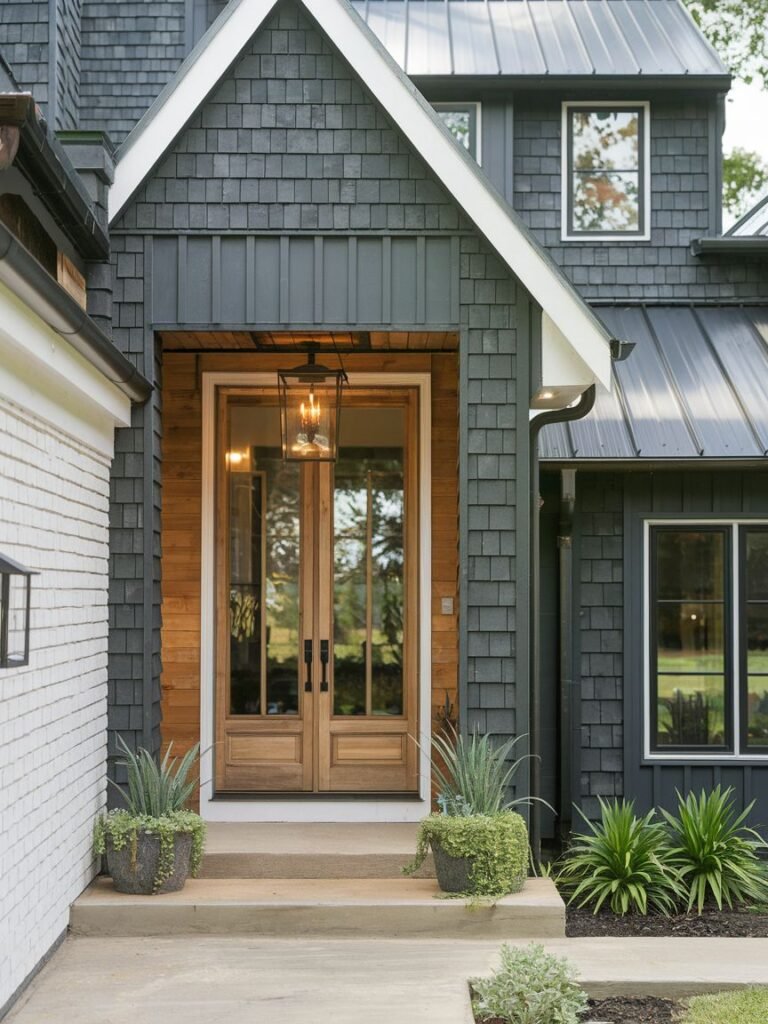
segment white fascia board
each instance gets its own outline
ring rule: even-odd
[[[551,387],[583,385],[585,389],[592,384],[594,379],[592,371],[570,341],[545,310],[542,315],[542,323],[541,382],[543,387]]]
[[[278,0],[241,0],[222,21],[206,34],[181,67],[177,75],[129,136],[119,152],[108,202],[110,224],[114,222],[139,186],[163,156],[262,24]]]
[[[346,0],[300,0],[305,7],[463,210],[533,297],[565,335],[591,371],[594,379],[611,388],[609,336],[582,300],[492,187],[480,178],[472,158],[460,148],[435,113]],[[114,183],[110,191],[110,220],[114,220],[221,78],[274,6],[273,0],[241,0],[221,26],[202,41],[206,44],[184,65],[163,100],[134,131],[117,163]]]
[[[122,392],[47,324],[4,284],[0,283],[0,393],[4,398],[108,456],[112,456],[115,426],[129,426],[131,420],[131,401]]]

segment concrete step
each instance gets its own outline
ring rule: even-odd
[[[429,879],[215,879],[190,880],[181,892],[155,896],[127,896],[115,892],[110,879],[100,878],[71,906],[70,931],[79,936],[129,937],[186,934],[270,936],[280,938],[312,937],[359,938],[474,938],[497,939],[564,937],[566,908],[550,879],[530,879],[521,893],[505,897],[490,905],[442,898],[435,882]]]
[[[417,823],[301,823],[212,823],[208,825],[206,848],[200,878],[283,879],[393,879],[402,877],[401,867],[412,859],[416,846]],[[431,855],[416,877],[435,877]]]

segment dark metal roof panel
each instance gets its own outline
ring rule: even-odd
[[[651,460],[713,458],[760,458],[768,455],[768,307],[639,307],[599,309],[601,318],[614,336],[636,343],[629,359],[614,365],[614,388],[610,394],[599,390],[595,407],[588,417],[564,427],[545,427],[541,434],[541,458],[550,460],[639,459]]]
[[[571,75],[575,76],[610,75],[728,75],[727,70],[677,0],[352,0],[353,6],[409,75],[422,76]]]

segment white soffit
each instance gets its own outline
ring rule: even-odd
[[[35,313],[5,285],[0,282],[0,396],[110,457],[113,453],[114,427],[131,425],[131,402],[128,398]]]
[[[343,55],[347,61],[459,205],[568,340],[598,382],[610,389],[611,371],[609,335],[509,207],[494,190],[470,156],[457,145],[440,120],[346,0],[299,0]],[[129,136],[119,155],[109,199],[110,222],[115,220],[274,8],[276,0],[240,0],[203,38],[166,89]]]

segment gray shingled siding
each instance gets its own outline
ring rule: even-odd
[[[0,43],[4,57],[12,69],[21,89],[32,93],[44,112],[47,108],[49,72],[49,6],[47,0],[24,0],[24,2],[0,2]]]
[[[78,128],[79,116],[79,109],[81,42],[81,14],[82,0],[56,0],[56,107],[55,126],[57,130],[72,130]]]
[[[689,99],[651,98],[651,242],[561,241],[561,97],[532,100],[518,95],[514,105],[514,185],[513,204],[534,233],[587,299],[699,300],[768,299],[768,282],[762,262],[745,260],[731,263],[691,256],[689,243],[702,236],[716,233],[710,214],[710,141],[714,126],[715,98]],[[639,99],[642,91],[632,88],[630,99]]]
[[[160,360],[156,351],[153,332],[146,327],[144,274],[149,272],[145,251],[149,243],[143,237],[119,237],[113,240],[112,260],[113,338],[118,347],[157,385],[148,405],[133,408],[131,427],[116,431],[116,451],[112,469],[110,515],[110,631],[108,668],[109,680],[109,757],[117,753],[115,738],[118,733],[131,745],[160,749],[160,511],[161,489],[160,432],[161,425]]]
[[[106,130],[116,143],[120,143],[148,108],[177,69],[185,54],[185,0],[159,0],[151,3],[120,0],[82,0],[82,77],[80,97],[80,128]]]
[[[578,473],[576,489],[574,582],[577,595],[576,665],[580,674],[581,757],[580,778],[573,780],[584,812],[593,817],[598,811],[597,797],[621,796],[623,791],[623,577],[623,476],[616,474]]]
[[[518,656],[515,633],[527,629],[525,607],[517,614],[517,578],[527,578],[527,543],[517,541],[520,518],[517,479],[528,458],[517,459],[517,445],[527,445],[527,392],[527,366],[530,310],[526,293],[459,215],[456,207],[330,45],[297,10],[285,5],[268,23],[190,125],[115,227],[115,336],[124,348],[137,353],[145,342],[142,284],[143,235],[242,230],[311,233],[315,231],[417,233],[422,230],[460,237],[458,322],[463,352],[460,406],[462,457],[462,595],[466,640],[461,659],[466,721],[503,735],[526,730],[526,685],[515,685],[525,674],[524,651]],[[140,620],[146,623],[138,577],[143,546],[141,487],[143,433],[140,419],[133,430],[120,433],[121,457],[114,474],[113,614],[119,637],[111,665],[113,681],[113,720],[127,720],[136,732],[141,659],[133,654],[142,641]],[[524,467],[521,494],[528,492]]]

